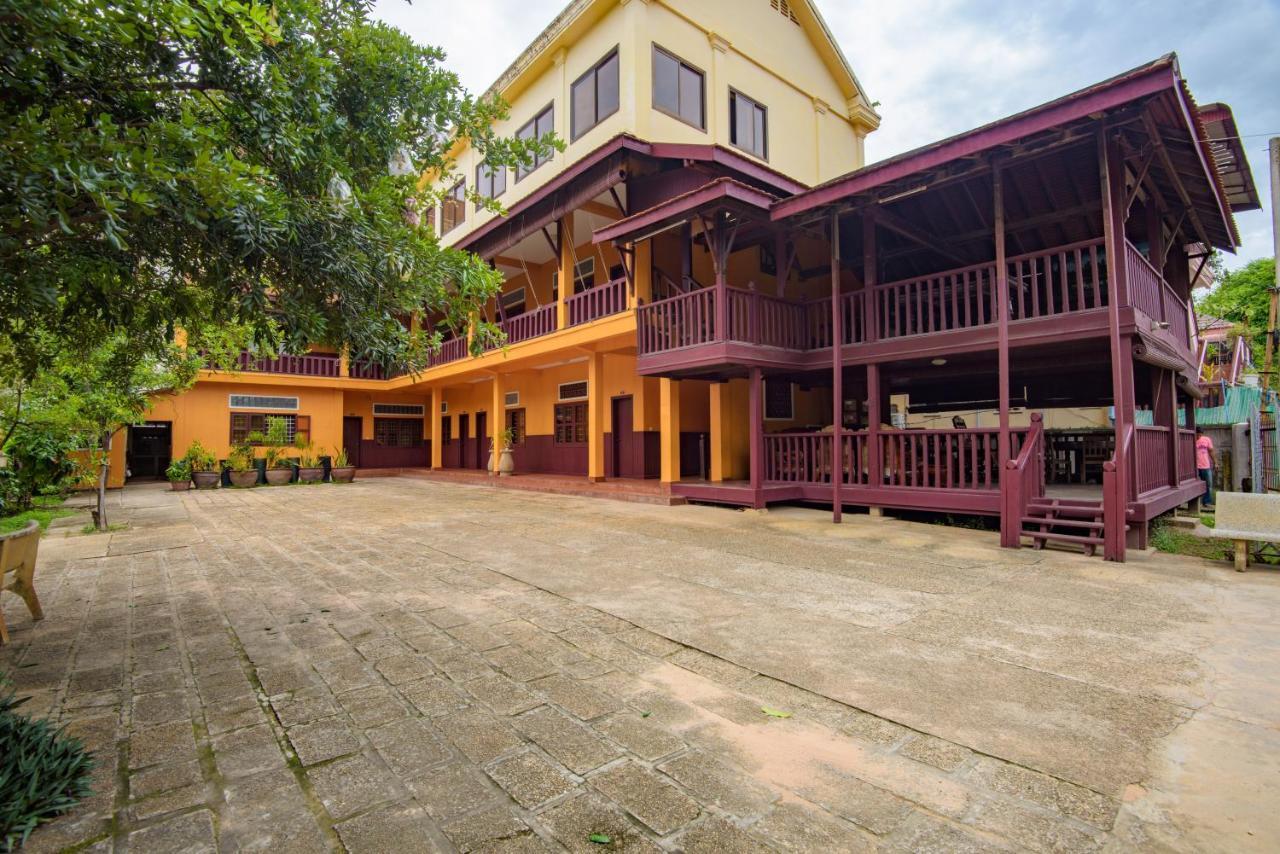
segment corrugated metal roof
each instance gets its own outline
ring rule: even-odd
[[[1249,386],[1226,387],[1224,405],[1217,407],[1196,409],[1196,423],[1198,427],[1228,427],[1234,424],[1252,421],[1257,412],[1266,407],[1280,415],[1280,399],[1275,392],[1268,392],[1269,406],[1264,407],[1263,389]]]

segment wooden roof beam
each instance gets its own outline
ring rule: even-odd
[[[1186,210],[1199,238],[1207,248],[1213,245],[1201,220],[1198,213],[1195,209],[1189,194],[1176,169],[1153,117],[1149,112],[1143,114],[1143,121],[1150,140],[1161,163]]]
[[[968,265],[972,260],[957,253],[940,238],[932,233],[884,207],[880,207],[877,211],[876,218],[879,225],[925,247],[938,254],[963,266]]]

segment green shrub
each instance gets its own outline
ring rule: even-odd
[[[184,458],[172,460],[166,471],[167,480],[178,482],[189,481],[192,475],[192,468],[190,462]]]
[[[68,736],[45,720],[35,720],[14,710],[26,700],[17,698],[7,679],[0,675],[0,767],[0,850],[12,851],[22,845],[37,826],[67,811],[90,793],[89,775],[93,767],[93,760],[79,740]]]

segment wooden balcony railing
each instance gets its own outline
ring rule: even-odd
[[[506,344],[513,344],[550,334],[556,330],[557,305],[551,303],[532,310],[513,318],[508,319],[502,322],[501,326],[506,335]]]
[[[794,350],[807,350],[814,346],[814,337],[810,332],[807,304],[790,301],[749,291],[728,288],[728,340]]]
[[[1014,434],[1011,458],[1006,462],[1001,489],[1001,545],[1007,547],[1018,547],[1022,536],[1023,518],[1027,515],[1031,501],[1045,494],[1045,442],[1042,417],[1040,413],[1032,413],[1030,429],[1024,434]]]
[[[776,433],[765,435],[764,460],[765,464],[764,479],[768,482],[783,483],[828,484],[832,483],[832,447],[833,435],[829,433]],[[866,431],[842,432],[843,462],[842,482],[845,486],[866,484],[865,460]]]
[[[1178,469],[1179,481],[1183,483],[1195,480],[1197,476],[1195,455],[1196,451],[1195,444],[1196,438],[1194,430],[1179,428],[1178,433],[1179,450],[1178,463]]]
[[[1132,458],[1134,487],[1130,491],[1133,498],[1152,491],[1170,486],[1169,477],[1170,444],[1171,440],[1169,428],[1162,426],[1136,426]]]
[[[281,355],[274,358],[260,357],[246,351],[240,353],[236,363],[240,370],[249,372],[272,373],[332,378],[338,377],[340,373],[340,359],[336,354]]]
[[[575,326],[625,311],[627,306],[627,287],[625,279],[616,279],[566,298],[569,326]]]
[[[715,341],[715,289],[705,288],[684,293],[640,307],[637,314],[638,351],[640,355],[654,354],[682,348],[707,344]]]
[[[457,337],[443,342],[439,350],[432,354],[428,363],[428,367],[434,367],[463,359],[467,354],[467,342],[465,338]]]
[[[1164,279],[1160,273],[1132,243],[1126,239],[1125,243],[1127,276],[1131,303],[1155,321],[1165,324],[1180,345],[1190,353],[1191,349],[1191,334],[1190,311],[1186,301],[1182,300]]]

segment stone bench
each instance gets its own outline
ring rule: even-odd
[[[40,533],[39,522],[32,520],[22,530],[0,535],[0,593],[6,590],[16,593],[24,600],[34,620],[43,620],[43,613],[33,583]],[[2,610],[0,610],[0,645],[8,643],[9,637]],[[11,573],[15,574],[14,580],[5,585],[3,579]]]
[[[1280,495],[1221,492],[1217,496],[1215,512],[1215,526],[1207,535],[1215,538],[1233,540],[1235,544],[1235,569],[1244,572],[1248,566],[1250,542],[1259,544],[1259,550],[1271,548],[1280,541]]]

